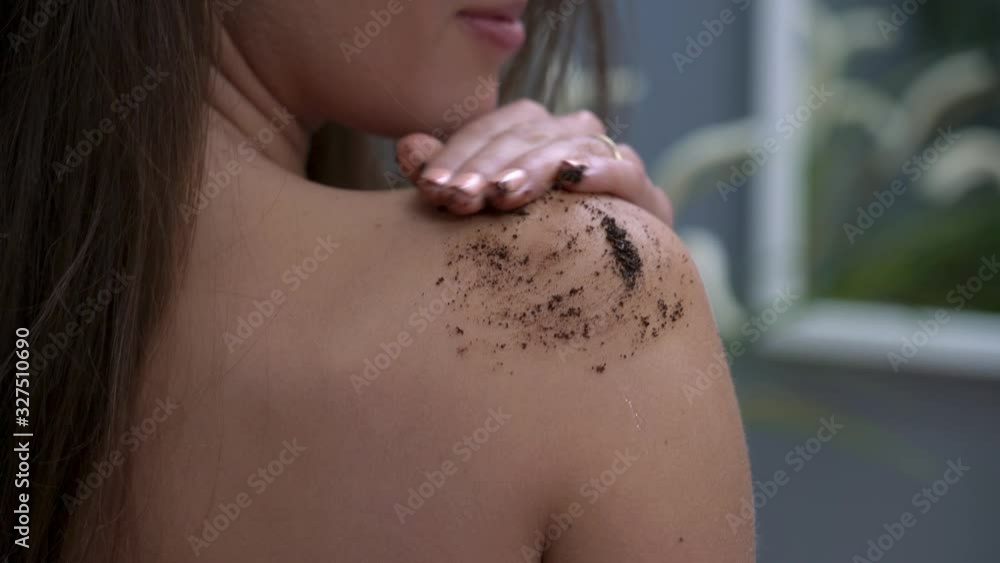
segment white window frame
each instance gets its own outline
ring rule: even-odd
[[[920,328],[918,322],[933,318],[937,309],[912,307],[888,303],[806,298],[764,336],[759,347],[767,357],[893,371],[889,352],[901,353],[904,337],[912,340]],[[754,304],[767,306],[778,290],[788,288],[807,297],[809,288],[806,232],[806,190],[802,189],[808,142],[787,143],[757,175],[750,200],[751,257],[749,294]],[[752,95],[756,113],[766,123],[775,123],[788,111],[802,104],[801,95],[809,88],[809,61],[801,30],[810,20],[810,0],[760,0],[755,7],[755,36]],[[898,372],[1000,379],[1000,315],[947,309],[950,321],[900,368]],[[798,132],[805,140],[809,131]]]

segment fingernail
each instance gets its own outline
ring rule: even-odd
[[[444,169],[433,168],[424,170],[419,179],[420,182],[434,188],[444,188],[452,177],[452,172]]]
[[[564,160],[561,163],[557,173],[553,188],[561,188],[567,185],[574,185],[581,182],[587,169],[587,165],[579,161],[573,160]]]
[[[502,196],[516,191],[523,186],[527,178],[526,171],[519,169],[511,169],[502,173],[499,178],[494,183],[497,193]]]
[[[422,160],[416,160],[411,158],[409,162],[404,162],[397,154],[396,159],[396,163],[399,170],[404,174],[408,176],[415,174],[418,179],[421,178],[427,166],[426,161]]]
[[[484,179],[482,175],[475,173],[465,173],[457,176],[449,182],[449,187],[453,188],[460,194],[467,197],[473,197],[478,194],[481,190]]]

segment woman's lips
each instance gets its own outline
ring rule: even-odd
[[[472,10],[466,10],[457,14],[476,35],[504,51],[514,51],[521,47],[526,38],[525,26],[518,16],[506,11]]]

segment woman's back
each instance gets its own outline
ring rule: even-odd
[[[263,167],[242,177],[198,213],[198,230],[187,276],[147,372],[137,425],[156,410],[157,400],[176,407],[146,428],[152,431],[135,451],[136,540],[145,561],[226,560],[390,561],[399,559],[496,561],[529,560],[588,562],[621,559],[751,560],[751,527],[732,531],[725,514],[739,514],[749,477],[739,417],[727,375],[697,399],[684,393],[699,372],[726,372],[697,273],[674,234],[629,203],[557,193],[511,216],[453,219],[416,205],[412,193],[365,194],[322,188]]]

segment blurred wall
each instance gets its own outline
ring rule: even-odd
[[[920,563],[1000,561],[1000,535],[994,531],[1000,499],[1000,381],[978,381],[947,376],[920,377],[858,371],[830,366],[793,365],[744,356],[732,365],[748,435],[753,468],[757,504],[758,560],[765,563],[878,561]],[[627,138],[652,163],[675,140],[701,126],[744,117],[752,111],[750,98],[753,15],[749,0],[707,0],[676,2],[633,0],[624,17],[631,31],[624,44],[628,59],[646,74],[651,88],[631,118]],[[736,291],[743,296],[748,264],[747,191],[723,202],[714,189],[695,200],[678,216],[678,229],[700,225],[718,234],[726,243]],[[672,53],[685,51],[688,38],[706,29],[703,20],[718,18],[724,9],[732,10],[736,19],[681,73]],[[953,470],[947,473],[950,485],[941,480],[957,461],[970,468],[959,479]],[[828,426],[842,426],[834,436],[823,430],[825,420]],[[740,526],[739,513],[729,520]]]

